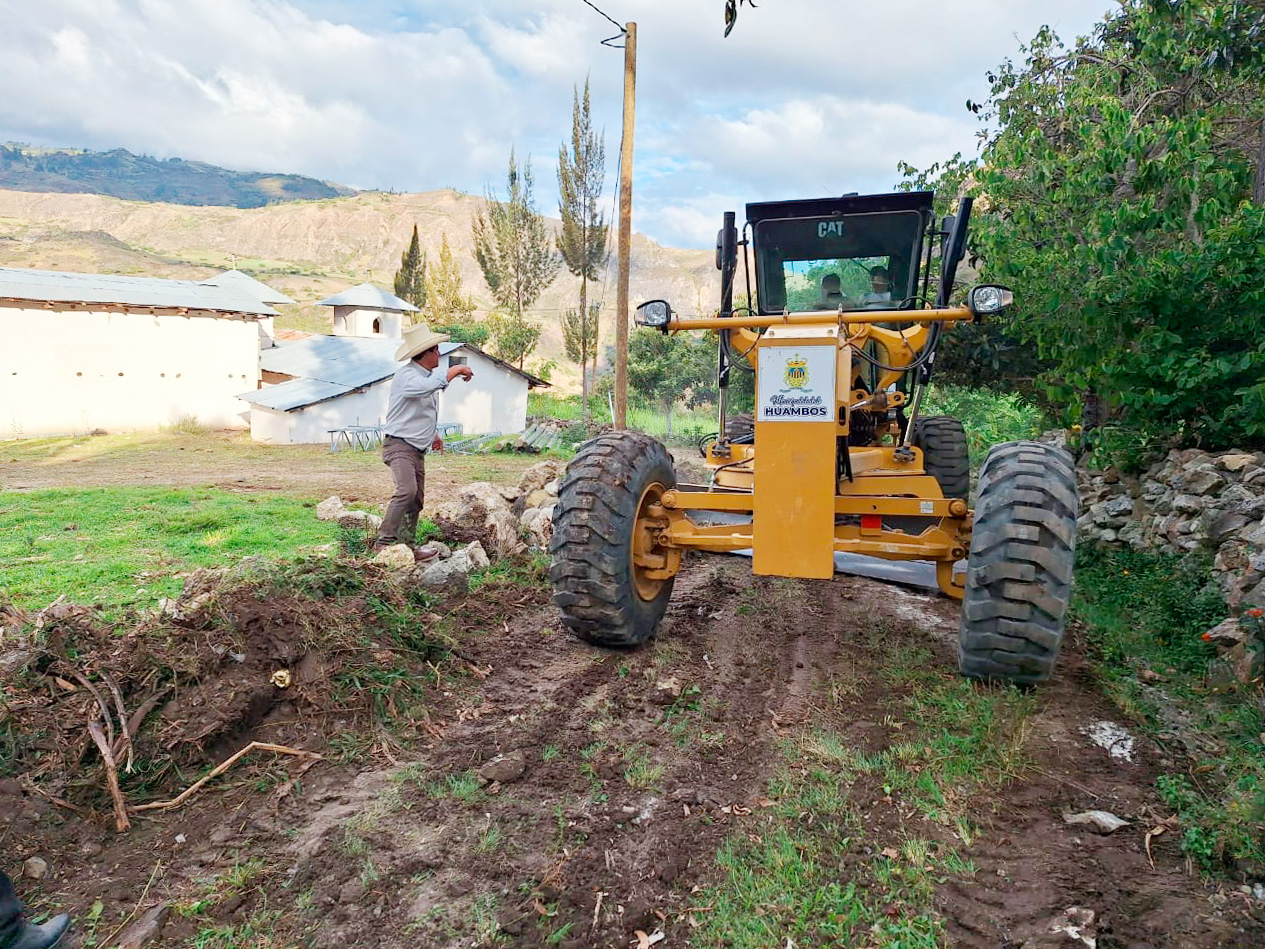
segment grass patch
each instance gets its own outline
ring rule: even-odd
[[[448,775],[428,783],[425,790],[429,797],[440,799],[453,799],[469,804],[475,803],[483,799],[484,795],[477,776],[472,770],[458,775]]]
[[[231,565],[248,555],[292,557],[302,548],[334,541],[336,528],[315,518],[310,503],[292,498],[247,496],[210,489],[130,488],[93,488],[0,493],[0,587],[18,606],[37,609],[63,594],[73,601],[118,606],[153,603],[159,597],[177,594],[182,582],[176,574],[197,568]]]
[[[475,591],[488,586],[549,587],[548,571],[550,562],[549,554],[542,552],[536,552],[523,557],[498,560],[482,570],[472,573],[469,578],[470,590]]]
[[[833,824],[834,833],[797,829],[784,825],[755,838],[733,837],[722,847],[716,862],[726,882],[714,891],[705,891],[698,905],[710,905],[713,909],[698,916],[701,926],[693,935],[693,945],[756,949],[794,944],[803,946],[856,945],[900,947],[904,949],[938,949],[942,944],[942,925],[932,912],[925,868],[910,863],[900,854],[894,859],[865,853],[854,828]]]
[[[1113,702],[1153,734],[1165,733],[1164,744],[1177,752],[1171,736],[1200,738],[1184,742],[1189,758],[1185,770],[1160,776],[1157,782],[1159,797],[1180,818],[1183,850],[1203,869],[1211,872],[1246,863],[1265,873],[1265,750],[1261,687],[1257,685],[1230,692],[1214,692],[1206,683],[1206,670],[1216,651],[1200,635],[1228,614],[1205,556],[1176,557],[1143,552],[1081,548],[1078,557],[1073,613],[1083,626],[1096,673]]]
[[[822,728],[783,742],[784,767],[767,785],[771,806],[761,812],[760,825],[734,832],[717,856],[719,881],[695,895],[693,945],[754,949],[772,946],[865,946],[907,949],[937,949],[945,944],[944,926],[935,909],[936,885],[951,879],[971,879],[977,868],[952,845],[862,820],[853,799],[872,802],[879,797],[895,814],[913,807],[968,847],[974,834],[969,819],[978,790],[1007,783],[1025,769],[1026,720],[1035,711],[1035,698],[1013,689],[976,686],[940,670],[916,649],[894,654],[880,672],[902,717],[889,716],[886,723],[894,733],[887,747],[875,752],[851,746],[840,735]]]

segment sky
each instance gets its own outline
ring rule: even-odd
[[[590,77],[595,127],[605,132],[608,220],[611,216],[622,123],[624,52],[600,44],[618,30],[582,0],[0,0],[0,141],[129,151],[209,162],[238,170],[299,173],[364,189],[423,191],[449,187],[481,195],[488,186],[503,192],[510,149],[531,162],[539,210],[556,217],[558,148],[570,135],[573,90]],[[987,97],[986,73],[1048,23],[1066,40],[1091,31],[1113,0],[762,0],[756,9],[744,5],[730,38],[723,38],[723,0],[592,0],[614,20],[639,25],[633,198],[635,229],[669,246],[709,248],[725,210],[740,210],[746,202],[892,190],[902,160],[919,167],[977,149],[980,124],[964,104]]]

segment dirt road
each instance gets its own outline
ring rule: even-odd
[[[129,910],[173,905],[155,945],[217,947],[620,946],[931,946],[1000,947],[1092,945],[1050,930],[1085,924],[1099,947],[1261,946],[1265,938],[1261,903],[1191,872],[1170,830],[1147,837],[1167,817],[1152,791],[1162,752],[1138,737],[1100,748],[1089,733],[1120,715],[1095,689],[1073,642],[1054,684],[1028,695],[965,684],[953,674],[954,604],[858,577],[818,583],[751,578],[746,560],[702,555],[687,562],[657,641],[628,654],[596,650],[563,634],[542,584],[502,587],[493,598],[476,594],[447,604],[461,641],[461,663],[436,671],[424,743],[406,753],[386,733],[365,735],[360,755],[340,764],[332,754],[303,774],[282,760],[202,795],[197,804],[116,835],[13,785],[0,788],[7,859],[40,854],[54,872],[28,894],[97,921],[94,938],[101,940]],[[1064,822],[1063,811],[1107,810],[1131,822],[1108,837]],[[303,710],[287,709],[233,739],[293,739]]]
[[[267,446],[250,441],[249,433],[217,432],[200,434],[146,433],[2,441],[0,445],[0,490],[31,490],[66,487],[153,486],[196,487],[211,486],[233,491],[282,493],[319,499],[338,493],[344,500],[382,504],[392,494],[392,481],[378,451],[343,451],[332,453],[322,445]],[[537,456],[508,454],[458,455],[452,452],[430,456],[427,463],[428,497],[438,498],[471,481],[515,482],[523,469],[539,460]]]

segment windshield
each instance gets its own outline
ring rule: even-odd
[[[854,309],[896,309],[915,305],[925,216],[915,210],[825,217],[760,220],[755,229],[758,287],[761,312]]]

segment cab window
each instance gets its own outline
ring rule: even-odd
[[[759,221],[755,229],[758,290],[761,312],[880,308],[913,307],[918,289],[919,262],[924,216],[916,211],[878,213]]]

